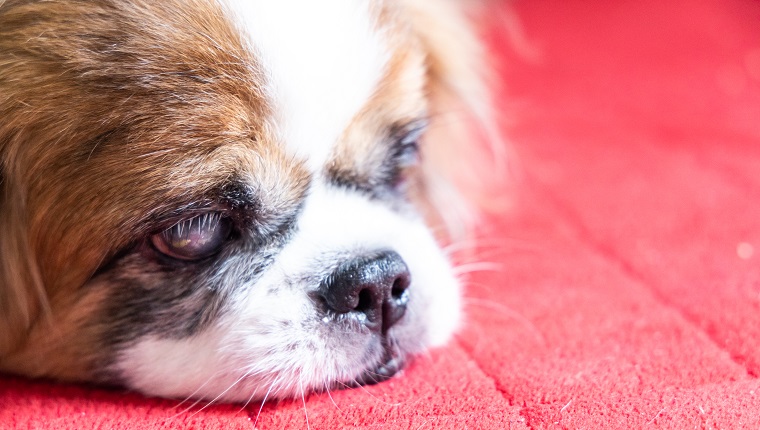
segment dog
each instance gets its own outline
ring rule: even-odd
[[[477,117],[482,90],[475,37],[458,5],[446,0],[160,0],[0,0],[0,372],[123,387],[152,396],[242,402],[300,396],[307,392],[377,383],[393,376],[416,354],[448,341],[461,322],[461,287],[435,230],[459,206],[443,177],[462,169],[475,146],[467,143],[454,116]]]

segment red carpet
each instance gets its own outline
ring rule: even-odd
[[[491,270],[471,274],[467,300],[468,324],[454,344],[416,361],[401,377],[377,386],[264,406],[259,416],[259,405],[195,407],[186,412],[174,402],[121,393],[8,378],[0,379],[0,428],[34,429],[129,428],[252,429],[255,421],[260,429],[301,428],[314,428],[455,428],[760,428],[760,96],[760,2],[755,0],[627,1],[605,2],[524,0],[515,4],[533,55],[517,55],[500,24],[487,33],[507,87],[500,96],[519,163],[514,209],[507,215],[492,216],[482,225],[479,259]]]

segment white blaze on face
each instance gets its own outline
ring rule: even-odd
[[[234,18],[248,36],[251,44],[266,74],[270,101],[275,109],[275,119],[282,142],[300,157],[306,160],[312,171],[320,171],[327,160],[332,147],[352,119],[367,102],[377,87],[390,55],[369,9],[371,1],[323,0],[228,0]]]

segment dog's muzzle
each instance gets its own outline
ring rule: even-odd
[[[408,268],[398,253],[391,251],[383,251],[378,253],[349,260],[337,267],[320,285],[319,294],[329,310],[338,316],[352,319],[373,331],[383,335],[404,316],[409,298],[408,288],[411,281],[411,276]]]

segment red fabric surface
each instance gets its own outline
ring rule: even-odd
[[[513,4],[530,45],[512,49],[502,14],[495,13],[486,33],[506,87],[498,97],[519,164],[512,211],[486,217],[476,261],[494,263],[491,270],[471,274],[466,299],[468,323],[453,344],[417,360],[401,377],[377,386],[265,405],[259,415],[259,405],[194,407],[187,411],[175,401],[147,399],[138,395],[7,377],[0,379],[0,428],[36,429],[123,428],[203,428],[260,429],[299,428],[356,428],[760,428],[760,127],[760,1],[702,0],[592,2],[531,0]]]

